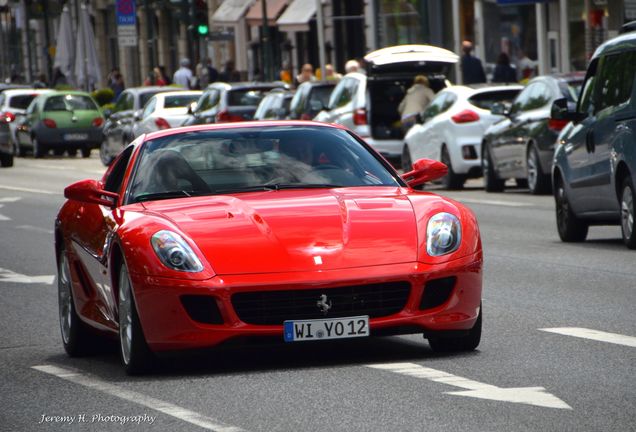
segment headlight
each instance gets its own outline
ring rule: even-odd
[[[199,272],[203,270],[202,264],[190,247],[181,236],[173,232],[167,230],[163,230],[154,234],[151,239],[151,243],[155,252],[158,256],[164,265],[172,269],[188,272]]]
[[[447,254],[457,250],[461,242],[461,225],[459,219],[451,213],[442,212],[436,214],[430,218],[427,227],[427,253],[431,256],[439,256]]]

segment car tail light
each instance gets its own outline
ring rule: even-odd
[[[15,116],[13,113],[9,112],[3,112],[5,113],[0,113],[0,121],[3,122],[10,123],[15,120]]]
[[[362,108],[358,109],[356,109],[353,114],[353,123],[356,125],[367,125],[367,114],[366,109]]]
[[[548,124],[548,128],[554,131],[559,132],[567,125],[568,121],[568,120],[549,119]]]
[[[302,113],[300,117],[300,120],[312,120],[312,117],[307,113]]]
[[[170,124],[163,118],[159,117],[155,119],[155,123],[157,127],[161,130],[162,129],[168,129],[171,127]]]
[[[49,128],[55,128],[57,127],[56,122],[52,119],[46,118],[42,120],[42,121],[45,126]]]
[[[231,122],[240,122],[245,120],[242,116],[234,114],[232,114],[227,111],[221,111],[216,115],[216,119],[214,120],[218,123]]]
[[[468,123],[472,122],[479,121],[480,118],[478,114],[473,111],[466,109],[455,115],[451,117],[452,121],[457,124]]]
[[[101,127],[104,122],[103,118],[99,117],[93,119],[92,124],[95,127]]]

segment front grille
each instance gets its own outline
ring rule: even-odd
[[[296,320],[333,318],[362,315],[367,315],[371,318],[386,316],[400,312],[404,307],[409,296],[410,286],[409,282],[389,282],[375,284],[317,289],[252,292],[238,293],[233,295],[231,299],[233,307],[241,320],[246,323],[260,325],[282,325],[285,320]],[[323,295],[327,296],[326,300],[331,306],[327,314],[323,313],[317,305]]]

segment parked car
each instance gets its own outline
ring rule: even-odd
[[[180,126],[189,114],[191,104],[196,103],[202,93],[200,90],[178,90],[180,91],[163,92],[155,94],[150,98],[141,111],[137,111],[134,116],[134,122],[132,128],[133,135],[135,138],[143,134],[151,132]]]
[[[389,334],[422,333],[434,351],[473,351],[480,343],[483,311],[481,307],[483,254],[476,218],[469,208],[438,195],[413,192],[413,186],[445,175],[446,167],[438,161],[420,160],[402,177],[378,154],[344,127],[310,122],[285,121],[200,126],[161,131],[144,136],[123,150],[100,181],[89,179],[72,184],[64,190],[66,199],[55,222],[55,253],[57,258],[59,311],[63,346],[70,356],[82,355],[97,330],[119,339],[122,362],[127,373],[138,373],[152,365],[154,353],[208,347],[247,337],[276,338],[289,343]]]
[[[208,86],[204,93],[199,99],[194,109],[182,125],[235,122],[252,120],[258,106],[261,101],[268,92],[277,88],[284,89],[288,87],[283,83],[231,83],[217,82]]]
[[[509,111],[499,104],[493,106],[492,113],[506,115],[505,119],[490,126],[484,135],[481,154],[484,183],[487,192],[499,192],[505,189],[505,181],[510,178],[516,179],[519,186],[527,187],[532,194],[550,193],[551,187],[550,175],[556,140],[560,131],[567,122],[550,119],[550,109],[553,101],[560,98],[566,98],[571,106],[575,105],[578,93],[584,77],[584,73],[577,72],[569,74],[562,74],[536,77],[530,81],[513,102]]]
[[[328,105],[329,98],[337,82],[329,81],[318,81],[314,82],[308,81],[299,85],[293,98],[291,104],[289,118],[293,120],[311,120]]]
[[[407,132],[402,153],[402,166],[405,171],[409,171],[413,161],[423,157],[440,161],[449,166],[448,175],[442,179],[443,186],[448,189],[462,188],[466,178],[481,177],[481,165],[480,148],[484,133],[488,126],[502,119],[504,116],[492,114],[490,110],[494,103],[505,103],[509,105],[524,86],[514,85],[495,85],[451,86],[438,93],[433,101],[420,116],[420,121]]]
[[[565,242],[585,241],[590,226],[620,224],[624,243],[631,249],[636,249],[635,209],[636,195],[636,33],[632,32],[607,41],[596,50],[589,65],[578,104],[574,110],[565,98],[554,102],[552,108],[552,119],[559,122],[572,121],[562,135],[555,153],[552,175],[556,205],[556,219],[559,236]]]
[[[67,151],[73,156],[80,150],[83,158],[89,157],[93,148],[99,148],[103,139],[102,130],[104,118],[96,102],[88,93],[77,91],[53,91],[48,93],[37,96],[27,108],[24,118],[18,125],[16,132],[19,154],[24,154],[28,148],[32,150],[34,157],[39,158],[44,156],[52,149],[57,155]]]
[[[289,116],[290,108],[290,104],[294,95],[293,91],[278,88],[270,91],[266,94],[259,104],[252,120],[280,120],[285,119]]]
[[[104,139],[100,147],[100,158],[103,164],[108,166],[124,147],[134,139],[132,128],[134,121],[135,112],[141,110],[149,99],[154,95],[161,92],[174,91],[173,87],[144,86],[140,87],[127,88],[119,96],[112,111],[104,113],[106,117],[106,121],[103,129]]]
[[[436,92],[450,85],[445,76],[452,65],[458,62],[458,55],[444,49],[426,45],[403,45],[380,49],[365,55],[367,75],[356,72],[345,75],[332,92],[327,109],[322,111],[314,119],[318,121],[340,124],[354,131],[375,149],[388,159],[399,162],[401,158],[405,136],[398,107],[417,74],[427,75],[432,90]]]
[[[0,93],[0,166],[5,167],[13,166],[14,155],[19,155],[16,133],[18,124],[21,120],[25,113],[27,108],[34,98],[39,95],[52,91],[47,89],[8,89]]]

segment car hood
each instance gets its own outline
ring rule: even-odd
[[[400,188],[365,187],[334,189],[273,191],[169,200],[143,203],[147,211],[170,221],[197,246],[217,274],[236,274],[309,271],[341,269],[364,266],[413,262],[417,260],[418,238],[414,211],[410,201]]]

